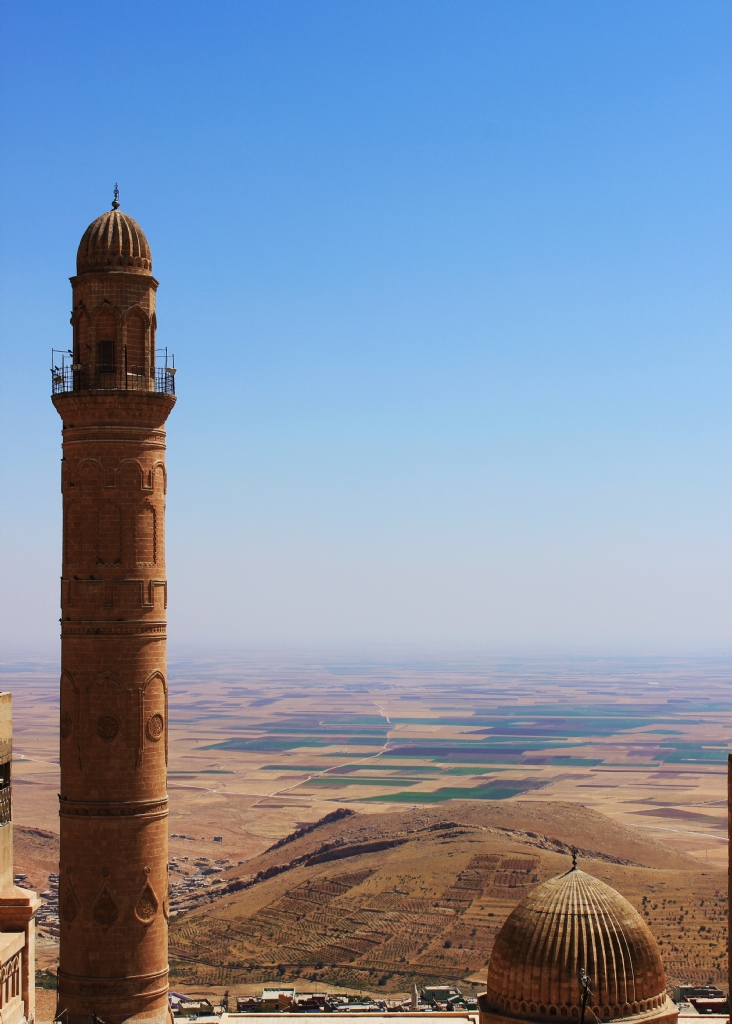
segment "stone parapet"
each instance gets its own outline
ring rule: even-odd
[[[35,1020],[35,917],[42,904],[36,893],[16,886],[11,886],[0,892],[0,1010],[3,1024],[12,1024],[18,1011],[18,1004],[10,1003],[6,1013],[6,1003],[9,992],[13,990],[19,998],[19,1021],[24,1015],[30,1023]]]

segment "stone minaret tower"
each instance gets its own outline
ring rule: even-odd
[[[161,1022],[168,1017],[167,747],[166,596],[164,525],[166,484],[164,424],[175,402],[173,373],[155,362],[156,288],[148,242],[136,221],[119,211],[116,189],[113,209],[96,219],[84,233],[78,250],[73,289],[73,355],[53,370],[53,402],[63,421],[63,570],[61,584],[62,668],[60,702],[60,967],[58,977],[58,1010],[67,1022],[86,1021],[95,1013],[109,1023],[132,1019]]]

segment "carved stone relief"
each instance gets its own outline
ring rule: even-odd
[[[119,909],[109,889],[105,883],[102,888],[95,901],[92,910],[92,914],[93,920],[105,930],[115,923],[119,915]]]
[[[143,924],[148,925],[152,923],[158,910],[159,904],[157,897],[148,879],[145,884],[137,900],[134,912],[137,919]]]
[[[162,738],[164,731],[164,722],[163,717],[159,712],[149,717],[146,727],[146,737],[152,742],[157,742]]]
[[[65,886],[65,892],[61,909],[63,919],[68,923],[72,923],[76,918],[80,909],[80,904],[70,879],[68,879]]]
[[[106,714],[99,717],[96,730],[99,738],[106,742],[113,741],[118,734],[120,726],[118,719],[111,715]]]

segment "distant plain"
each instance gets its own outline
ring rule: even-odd
[[[726,865],[726,758],[732,736],[731,661],[710,659],[508,659],[481,657],[353,657],[289,652],[170,658],[170,848],[183,876],[196,856],[227,862],[226,879],[247,873],[247,864],[278,839],[342,806],[368,815],[440,808],[447,818],[451,801],[568,802],[587,806],[683,855],[691,855],[714,875]],[[18,661],[5,663],[2,686],[14,693],[14,817],[18,825],[57,832],[58,752],[57,666],[51,661]],[[16,859],[20,868],[25,849],[29,879],[40,888],[47,886],[47,862],[21,841]],[[51,967],[55,944],[49,940],[39,951]],[[718,956],[712,974],[723,970]]]

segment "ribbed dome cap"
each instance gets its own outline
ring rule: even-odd
[[[486,1003],[497,1013],[547,1020],[579,1021],[582,996],[580,972],[583,967],[591,978],[589,1006],[601,1021],[636,1014],[656,1015],[667,999],[665,976],[657,944],[647,925],[629,902],[607,884],[575,868],[540,885],[512,911],[498,935],[489,961]],[[589,1011],[585,1021],[593,1021]]]
[[[98,217],[86,230],[81,240],[77,254],[77,274],[95,271],[113,270],[144,274],[151,274],[152,268],[151,252],[146,238],[142,230],[135,220],[117,209],[113,209]]]

